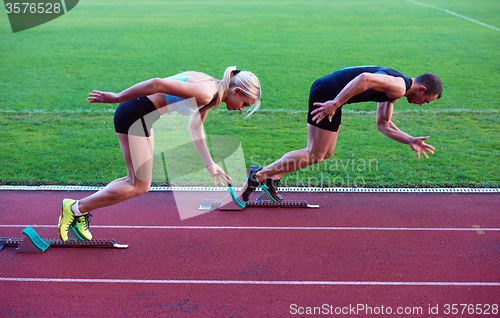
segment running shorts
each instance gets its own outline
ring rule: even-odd
[[[321,102],[322,103],[327,101],[332,100],[338,95],[343,88],[334,80],[332,76],[328,75],[315,81],[311,87],[309,98],[309,102],[308,117],[307,122],[309,124],[322,129],[330,131],[337,132],[341,123],[342,111],[342,107],[338,108],[332,118],[332,120],[330,123],[328,116],[324,118],[319,123],[313,122],[312,118],[315,116],[310,113],[316,109],[320,107],[312,105],[317,102]]]
[[[124,134],[145,137],[150,137],[150,131],[152,128],[153,123],[159,119],[161,115],[148,97],[141,97],[121,103],[116,110],[114,116],[115,132]]]

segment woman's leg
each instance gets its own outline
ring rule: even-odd
[[[79,200],[78,207],[82,214],[90,212],[96,209],[116,204],[148,192],[152,181],[152,171],[154,148],[154,137],[151,130],[150,137],[142,137],[118,133],[117,134],[127,169],[127,176],[113,181],[104,188],[97,192],[83,199]]]
[[[93,237],[88,228],[88,213],[95,209],[113,205],[126,200],[148,192],[152,178],[152,169],[154,146],[154,139],[151,132],[151,137],[146,137],[130,136],[126,134],[117,133],[123,155],[127,168],[127,177],[122,178],[115,180],[99,191],[79,201],[68,199],[63,199],[61,214],[58,227],[61,238],[64,241],[68,240],[68,231],[74,223],[76,226],[76,232],[83,238],[90,241]]]
[[[74,230],[83,238],[89,240],[93,238],[88,228],[90,212],[96,209],[116,204],[148,192],[152,181],[152,170],[154,147],[154,139],[151,124],[159,118],[155,106],[148,98],[144,97],[128,101],[120,104],[115,112],[114,122],[123,156],[127,169],[127,176],[116,180],[110,183],[103,189],[81,200],[64,199],[62,203],[61,215],[59,219],[59,233],[63,241],[68,240],[68,230],[75,224]]]

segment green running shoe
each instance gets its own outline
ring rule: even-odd
[[[77,202],[74,200],[68,199],[64,199],[62,202],[61,215],[59,219],[59,232],[60,236],[63,241],[68,241],[68,231],[71,227],[77,237],[83,240],[92,240],[92,235],[89,230],[90,219],[91,215],[88,213],[78,217],[75,216],[70,207]]]
[[[68,231],[71,226],[74,222],[75,216],[73,212],[71,210],[71,206],[77,201],[69,199],[64,199],[62,202],[61,213],[58,226],[60,236],[63,241],[67,241],[68,239]]]
[[[278,192],[279,182],[281,180],[274,180],[270,178],[269,178],[265,180],[263,185],[262,186],[262,190],[266,192],[273,202],[280,202],[284,199],[283,198]]]
[[[88,213],[86,213],[76,219],[76,224],[73,228],[77,231],[76,235],[86,240],[92,240],[92,235],[89,230],[90,218],[92,215]]]

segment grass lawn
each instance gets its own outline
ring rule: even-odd
[[[338,0],[326,1],[170,1],[142,2],[127,0],[81,1],[67,14],[43,25],[13,34],[6,13],[0,15],[0,141],[0,184],[69,184],[102,185],[124,175],[126,171],[113,127],[113,110],[117,105],[87,104],[86,94],[94,89],[118,92],[138,82],[154,77],[165,77],[186,70],[203,71],[220,79],[226,66],[237,65],[240,69],[253,71],[260,79],[263,91],[261,110],[249,118],[222,109],[209,115],[204,128],[209,136],[230,136],[239,139],[244,157],[243,166],[271,163],[288,151],[303,148],[306,142],[306,109],[309,89],[314,80],[345,66],[364,65],[380,65],[396,69],[411,77],[431,71],[443,78],[444,98],[423,107],[408,104],[405,99],[397,102],[393,120],[400,129],[414,136],[431,136],[428,143],[436,147],[436,154],[429,159],[417,161],[415,153],[407,146],[385,138],[375,127],[375,102],[345,106],[341,131],[333,157],[319,165],[288,175],[282,185],[297,186],[445,187],[499,187],[500,128],[498,114],[500,103],[500,63],[498,59],[500,48],[500,7],[497,0],[464,1],[436,0],[409,1],[395,0],[348,2]],[[191,185],[206,184],[206,177],[181,178],[180,184]],[[240,184],[246,171],[236,164],[232,177]],[[159,173],[158,184],[176,184]],[[158,155],[166,148],[157,137]],[[186,136],[187,130],[177,129],[175,133]],[[186,153],[186,160],[200,160]]]

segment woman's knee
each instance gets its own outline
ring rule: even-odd
[[[142,183],[140,184],[135,184],[134,187],[134,194],[135,196],[139,196],[148,193],[150,189],[150,183]]]
[[[127,182],[132,186],[129,188],[129,192],[131,196],[132,197],[136,197],[144,194],[148,192],[149,192],[150,186],[151,186],[151,182],[146,182],[136,178],[127,177]]]

